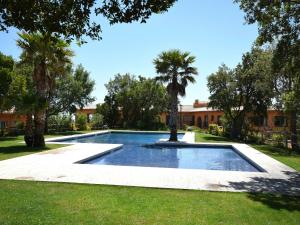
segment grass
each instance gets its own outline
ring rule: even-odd
[[[264,153],[281,162],[300,172],[300,155],[295,153],[292,153],[291,150],[287,149],[280,148],[269,145],[265,145],[251,144],[252,147]]]
[[[72,224],[128,224],[132,225],[139,224],[162,224],[166,225],[187,224],[208,224],[236,225],[245,224],[249,225],[270,224],[268,225],[286,224],[295,225],[300,223],[300,197],[291,197],[279,195],[244,193],[214,192],[179,190],[157,189],[99,185],[55,183],[27,181],[16,181],[0,180],[0,225],[45,224],[65,225]],[[224,142],[229,140],[211,135],[196,133],[196,141]],[[19,137],[14,140],[8,139],[1,142],[0,149],[5,145],[12,146],[23,139]],[[272,152],[268,147],[260,151]],[[253,146],[258,148],[261,146]]]
[[[46,147],[42,148],[35,148],[31,147],[31,148],[26,146],[25,143],[21,143],[23,140],[23,136],[18,136],[16,137],[1,137],[0,140],[0,160],[4,160],[20,156],[23,156],[29,154],[35,153],[46,150],[49,150],[65,146],[66,145],[54,144],[48,144]]]
[[[291,153],[291,151],[287,149],[275,147],[270,145],[262,144],[251,144],[249,145],[256,149],[289,166],[300,172],[300,155],[295,153]],[[196,132],[196,137],[195,135],[196,142],[230,142],[230,140],[224,137],[216,136],[209,134],[198,132]]]
[[[223,193],[199,191],[171,190],[95,185],[71,184],[39,182],[23,181],[0,181],[0,202],[5,203],[0,205],[0,224],[28,224],[32,225],[39,224],[54,224],[58,225],[79,224],[162,224],[166,225],[185,224],[240,224],[256,225],[261,224],[299,224],[300,218],[300,198],[259,194],[235,193]]]
[[[26,155],[39,152],[46,150],[49,150],[65,146],[67,145],[55,144],[47,144],[46,147],[42,148],[33,148],[26,147],[26,146],[23,142],[24,140],[22,135],[18,135],[20,136],[12,137],[0,137],[0,160],[3,160]],[[46,135],[45,138],[56,137],[58,136],[69,135],[79,134],[91,132],[92,131],[66,131],[68,132],[63,132],[50,135]]]
[[[211,134],[199,132],[195,132],[196,136],[195,134],[195,141],[198,142],[233,142],[225,137],[220,136],[216,136]]]

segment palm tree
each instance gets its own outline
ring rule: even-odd
[[[31,64],[33,68],[32,78],[37,99],[34,110],[34,118],[33,145],[35,147],[44,147],[45,145],[44,137],[45,115],[47,104],[47,97],[49,92],[54,86],[55,77],[64,74],[66,68],[71,62],[71,56],[73,56],[73,52],[69,49],[69,45],[64,41],[56,37],[50,35],[38,33],[19,33],[20,38],[17,42],[18,46],[22,48],[23,51],[21,57],[22,62]]]
[[[189,82],[194,83],[195,79],[193,75],[198,75],[197,68],[191,66],[191,64],[195,62],[195,57],[191,56],[189,52],[182,52],[178,50],[163,51],[153,62],[155,66],[156,71],[158,75],[155,79],[167,84],[167,90],[171,100],[171,109],[169,125],[171,133],[169,141],[177,141],[177,129],[178,107],[178,95],[183,96],[186,94],[185,89]]]

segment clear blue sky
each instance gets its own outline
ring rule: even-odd
[[[155,77],[155,72],[152,60],[162,51],[176,48],[183,51],[187,51],[196,56],[196,61],[195,65],[198,69],[199,73],[196,84],[190,85],[187,89],[187,96],[181,100],[183,104],[192,104],[195,99],[204,100],[208,99],[209,93],[206,86],[207,80],[207,76],[216,71],[220,64],[224,63],[233,68],[241,59],[243,53],[250,50],[253,43],[257,35],[257,26],[253,25],[249,26],[244,24],[243,12],[230,0],[179,0],[168,12],[160,15],[153,15],[146,24],[141,24],[137,23],[116,25],[110,26],[105,20],[102,24],[103,34],[102,32],[103,41],[94,41],[88,40],[88,43],[80,47],[73,43],[72,48],[75,52],[75,56],[73,60],[76,65],[80,63],[91,73],[91,77],[96,81],[96,87],[93,94],[97,97],[97,102],[102,102],[106,92],[104,85],[117,73],[128,73],[150,77]],[[0,34],[0,51],[5,54],[12,55],[16,60],[19,56],[20,52],[15,42],[17,38],[16,31],[13,30],[7,34],[2,32]]]

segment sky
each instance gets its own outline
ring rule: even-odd
[[[257,25],[246,25],[244,19],[244,14],[232,0],[179,0],[165,13],[151,16],[147,23],[142,23],[121,24],[110,26],[102,17],[100,21],[102,28],[102,41],[96,41],[85,39],[89,42],[79,47],[75,44],[70,45],[75,53],[73,60],[74,65],[82,64],[86,70],[90,72],[91,78],[95,80],[96,84],[93,94],[97,99],[95,103],[103,102],[106,91],[104,84],[108,82],[117,73],[123,74],[127,73],[149,77],[156,77],[153,60],[163,51],[174,49],[178,49],[189,52],[196,57],[196,61],[194,65],[198,70],[199,74],[196,78],[196,83],[188,86],[186,90],[186,96],[180,100],[182,104],[192,104],[196,98],[202,101],[208,100],[209,94],[207,87],[207,76],[217,71],[218,67],[223,63],[230,67],[233,67],[240,62],[243,54],[251,49],[253,43],[257,36]],[[10,55],[18,59],[21,51],[16,45],[16,41],[18,37],[15,29],[11,29],[9,33],[0,32],[0,51],[5,54]]]

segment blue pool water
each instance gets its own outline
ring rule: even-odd
[[[145,144],[151,144],[162,138],[168,138],[170,134],[160,134],[156,133],[152,134],[138,133],[112,133],[75,139],[65,140],[68,142],[91,143],[112,143],[123,144],[123,147],[114,151],[106,153],[94,159],[84,162],[87,164],[112,165],[131,166],[158,167],[175,168],[196,169],[217,170],[238,171],[259,172],[259,170],[253,165],[236,152],[233,148],[229,147],[181,147],[159,146],[145,146]],[[182,138],[183,134],[178,137]]]

